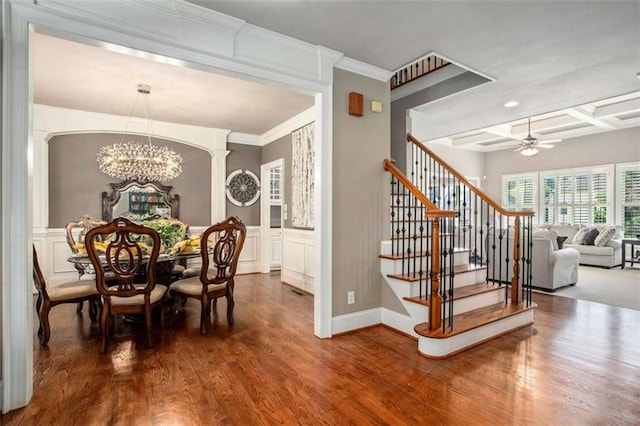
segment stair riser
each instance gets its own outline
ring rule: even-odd
[[[397,279],[397,278],[388,277],[387,274],[394,274],[391,272],[385,272],[384,267],[381,272],[385,275],[385,278],[393,288],[397,288],[399,290],[396,294],[400,297],[417,297],[421,295],[419,293],[420,289],[420,283],[417,281],[411,282]],[[470,285],[476,284],[484,281],[484,270],[480,270],[456,275],[455,279],[453,284],[454,288],[461,288]],[[425,283],[423,280],[423,295],[425,290],[424,289]]]
[[[476,295],[460,299],[455,300],[454,303],[453,315],[455,315],[481,308],[485,306],[491,305],[505,301],[505,286],[502,289]],[[447,319],[448,317],[448,304],[447,302],[443,308],[445,311]]]
[[[414,258],[409,258],[404,260],[400,259],[392,259],[380,258],[384,262],[390,262],[394,264],[390,267],[393,272],[388,273],[401,274],[404,262],[405,273],[407,272],[407,268],[411,268],[412,271],[414,267]],[[467,251],[462,253],[454,253],[454,267],[468,266],[468,255]],[[431,258],[426,256],[423,256],[415,258],[416,271],[421,269],[425,270],[428,264],[430,267]],[[440,267],[442,269],[449,266],[449,262],[447,261],[446,265],[441,263]]]
[[[420,353],[428,357],[437,358],[443,358],[474,346],[480,343],[533,323],[533,309],[523,312],[483,326],[465,332],[446,339],[436,339],[420,336],[418,340],[418,349]]]

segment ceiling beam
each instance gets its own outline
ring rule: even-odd
[[[610,117],[636,111],[640,111],[640,98],[636,98],[625,101],[607,105],[596,107],[592,117],[596,118],[601,118]]]
[[[603,129],[610,130],[615,130],[616,127],[602,120],[593,117],[593,112],[586,109],[582,107],[576,107],[564,110],[565,113],[575,118],[592,125]]]

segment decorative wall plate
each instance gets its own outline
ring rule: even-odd
[[[226,194],[229,201],[238,206],[249,206],[255,203],[258,199],[260,195],[260,183],[258,177],[251,171],[244,169],[239,169],[230,173],[226,181]]]

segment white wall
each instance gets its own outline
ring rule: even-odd
[[[525,157],[516,153],[511,149],[496,151],[485,154],[485,171],[486,179],[482,185],[484,190],[497,201],[501,202],[501,178],[503,174],[523,173],[533,171],[553,170],[596,165],[611,164],[640,161],[640,127],[633,128],[568,139],[556,144],[553,149],[543,150],[535,157]]]

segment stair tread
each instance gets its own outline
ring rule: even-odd
[[[454,289],[454,301],[476,295],[499,290],[506,287],[503,285],[501,286],[496,284],[490,283],[483,282],[475,284],[469,285],[457,288]],[[412,302],[426,306],[429,306],[428,300],[423,296],[421,297],[406,297],[403,299]]]
[[[473,264],[467,265],[460,265],[454,266],[454,273],[457,274],[476,271],[486,269],[486,266],[479,265]],[[387,277],[398,279],[404,281],[411,282],[415,282],[420,280],[420,278],[417,274],[415,277],[412,275],[388,274]],[[426,280],[426,276],[422,278]]]
[[[431,338],[448,338],[500,320],[536,308],[537,303],[513,305],[510,303],[499,303],[456,315],[453,318],[453,330],[445,329],[444,334],[441,327],[436,330],[429,330],[429,323],[422,323],[415,326],[414,330],[418,335]]]

